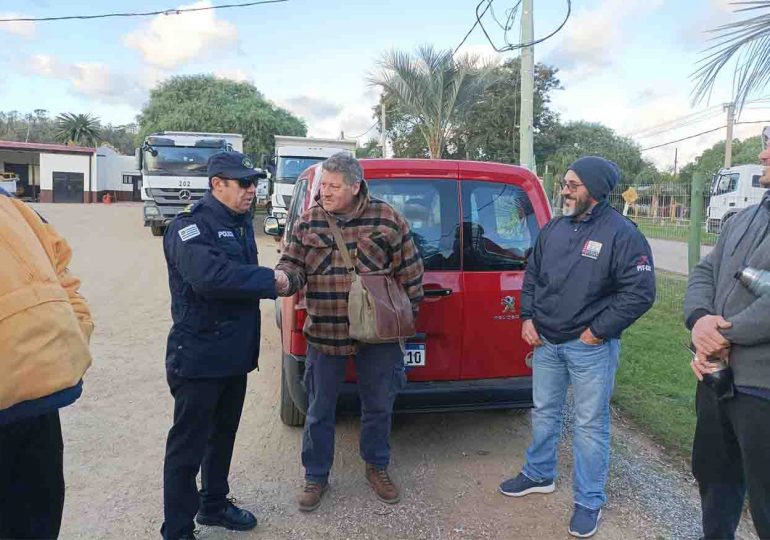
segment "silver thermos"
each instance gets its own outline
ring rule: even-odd
[[[748,267],[736,273],[734,277],[737,279],[753,293],[758,296],[762,296],[770,293],[770,272],[766,270],[762,270],[750,267]]]

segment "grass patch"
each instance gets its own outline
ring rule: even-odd
[[[659,442],[683,455],[689,455],[695,427],[695,415],[694,404],[696,381],[689,367],[690,356],[681,345],[689,341],[689,333],[684,326],[681,306],[686,286],[686,277],[656,271],[659,291],[659,299],[651,310],[623,334],[621,360],[617,376],[613,402],[627,416]]]
[[[690,228],[688,222],[673,222],[666,218],[657,218],[642,217],[634,218],[630,216],[637,225],[639,229],[646,237],[686,242],[689,240]],[[701,245],[715,245],[719,235],[706,232],[705,227],[701,230]]]

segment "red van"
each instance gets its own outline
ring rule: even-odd
[[[423,412],[532,407],[531,348],[521,339],[520,294],[527,260],[541,227],[551,218],[550,206],[539,180],[525,168],[494,163],[444,160],[373,159],[361,161],[371,196],[388,202],[407,218],[425,266],[424,295],[417,322],[417,335],[408,341],[405,359],[408,383],[395,402],[396,412]],[[294,296],[277,300],[275,317],[282,334],[283,360],[280,417],[286,425],[303,425],[308,399],[301,383],[307,346],[301,330],[307,317],[302,291]],[[306,169],[297,180],[288,212],[285,232],[266,220],[265,233],[280,237],[281,248],[298,217],[306,211],[320,188],[321,163]],[[340,410],[359,410],[354,367],[351,360],[339,402]]]

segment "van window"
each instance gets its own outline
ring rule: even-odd
[[[425,270],[460,270],[459,216],[457,182],[452,180],[415,179],[403,180],[375,180],[367,180],[371,196],[387,202],[403,215],[409,222],[414,241],[423,258]]]
[[[527,260],[540,230],[529,198],[521,188],[507,184],[477,181],[467,181],[462,183],[463,233],[463,271],[487,271],[518,270],[525,268]]]
[[[753,175],[752,178],[752,184],[751,182],[752,187],[759,188],[761,187],[760,181],[761,175]]]

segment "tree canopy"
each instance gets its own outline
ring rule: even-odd
[[[305,136],[307,131],[305,122],[287,111],[269,102],[255,86],[249,83],[217,78],[211,75],[193,75],[189,76],[175,76],[161,83],[150,92],[150,99],[138,116],[140,138],[154,132],[167,130],[232,133],[241,133],[244,137],[244,151],[252,153],[270,153],[274,147],[274,135]]]

